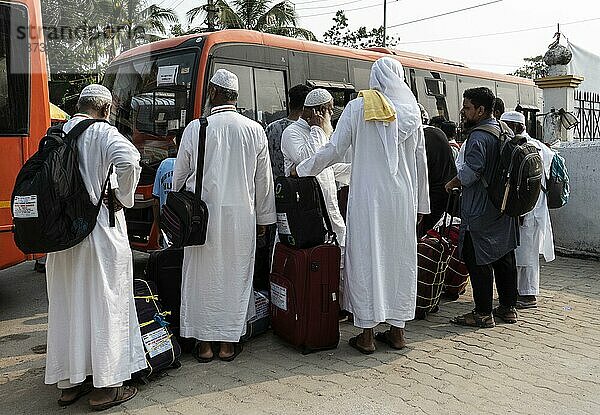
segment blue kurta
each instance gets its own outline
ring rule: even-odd
[[[464,164],[458,167],[458,176],[462,185],[461,217],[462,221],[460,243],[462,249],[465,231],[469,231],[472,238],[477,264],[484,265],[494,262],[516,248],[518,244],[518,223],[516,218],[512,218],[501,213],[492,203],[481,179],[482,174],[489,184],[492,177],[493,170],[499,156],[500,144],[498,139],[489,133],[481,131],[473,131],[465,143]],[[480,122],[478,126],[487,124],[498,125],[496,119],[490,118]]]

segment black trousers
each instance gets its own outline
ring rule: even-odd
[[[482,314],[491,314],[493,306],[493,284],[495,280],[500,305],[505,306],[515,306],[517,298],[517,273],[514,249],[493,263],[485,265],[477,265],[473,243],[470,232],[465,233],[462,255],[469,272],[475,305],[475,312]]]

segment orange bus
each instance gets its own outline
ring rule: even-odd
[[[301,83],[328,89],[334,97],[338,116],[345,105],[359,90],[368,88],[370,69],[373,62],[383,56],[391,56],[403,63],[407,82],[420,103],[424,105],[431,116],[440,115],[458,122],[463,90],[477,86],[487,86],[505,101],[507,110],[518,106],[534,113],[539,105],[539,92],[531,80],[470,69],[461,63],[428,56],[380,48],[359,50],[244,30],[225,30],[207,34],[197,34],[164,40],[132,49],[122,54],[113,61],[107,70],[103,82],[113,92],[114,102],[111,122],[136,145],[142,155],[142,175],[135,197],[135,207],[126,212],[130,241],[133,248],[143,250],[158,249],[158,231],[153,212],[152,188],[158,163],[166,157],[174,157],[177,151],[174,140],[191,120],[201,115],[207,83],[214,71],[220,68],[228,69],[238,76],[240,85],[238,111],[244,115],[265,125],[287,115],[287,89]]]
[[[24,254],[15,246],[12,233],[12,218],[10,206],[10,200],[15,179],[24,162],[36,151],[40,141],[50,124],[50,114],[48,88],[47,68],[41,20],[40,2],[30,0],[0,1],[0,152],[2,159],[0,166],[0,269],[16,264],[30,258]]]

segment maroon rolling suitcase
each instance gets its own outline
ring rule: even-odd
[[[336,348],[339,342],[339,284],[341,251],[331,225],[320,188],[318,188],[324,219],[329,237],[324,244],[309,248],[293,248],[280,243],[276,243],[270,280],[271,302],[271,325],[275,334],[298,349],[304,354],[314,351]]]
[[[271,325],[275,334],[305,353],[337,347],[339,340],[339,304],[340,248],[334,244],[324,244],[313,248],[297,249],[278,243],[276,244],[270,283],[271,293]]]

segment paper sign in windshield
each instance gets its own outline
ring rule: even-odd
[[[175,85],[179,66],[177,65],[171,65],[169,66],[162,66],[158,68],[157,79],[157,86],[164,85]]]

